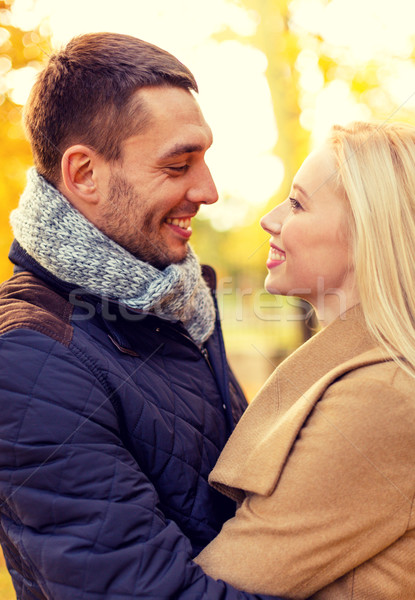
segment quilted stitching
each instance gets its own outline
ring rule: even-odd
[[[222,405],[224,400],[208,366],[196,349],[170,334],[163,336],[146,322],[130,323],[129,339],[140,358],[120,352],[108,336],[107,326],[98,311],[93,319],[69,323],[62,328],[67,333],[72,327],[69,345],[61,344],[33,328],[12,328],[0,338],[0,409],[4,416],[0,446],[1,538],[20,599],[39,599],[154,598],[207,598],[246,598],[250,596],[203,576],[189,558],[218,532],[224,520],[233,514],[234,506],[207,485],[207,477],[229,433]],[[220,339],[217,333],[209,342],[209,352],[221,354]],[[239,416],[245,405],[240,397],[237,411]],[[194,546],[193,551],[181,531],[187,534]]]

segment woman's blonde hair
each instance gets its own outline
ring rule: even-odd
[[[333,127],[329,140],[337,161],[337,183],[343,190],[348,200],[353,217],[351,223],[354,246],[356,280],[367,325],[373,335],[393,359],[415,377],[415,127],[406,124],[390,123],[382,124],[355,122],[346,127],[338,126]]]

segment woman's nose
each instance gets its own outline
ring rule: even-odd
[[[282,226],[281,217],[283,216],[281,213],[281,207],[277,206],[272,210],[261,218],[260,223],[262,228],[267,232],[272,235],[276,235],[280,233]]]

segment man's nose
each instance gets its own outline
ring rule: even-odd
[[[206,164],[195,174],[195,179],[192,185],[187,192],[187,199],[192,202],[199,204],[214,204],[218,199],[218,192],[209,169]]]

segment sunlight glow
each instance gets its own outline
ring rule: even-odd
[[[25,67],[23,68],[14,70],[7,74],[6,79],[6,85],[11,91],[10,95],[12,100],[17,104],[23,105],[25,103],[38,71],[32,67]]]
[[[228,228],[241,222],[250,204],[264,204],[279,187],[282,177],[282,162],[271,154],[277,138],[277,134],[268,85],[264,74],[267,64],[265,56],[255,48],[236,42],[215,42],[210,36],[228,26],[241,36],[251,35],[255,31],[257,15],[226,0],[210,0],[206,2],[196,0],[154,0],[150,3],[146,0],[117,0],[116,9],[110,0],[74,0],[64,4],[51,0],[16,0],[13,8],[14,20],[28,30],[46,16],[52,33],[54,46],[58,47],[77,34],[104,30],[126,33],[152,42],[173,53],[194,72],[200,88],[199,101],[214,134],[215,142],[209,154],[209,163],[221,196],[235,198],[240,210],[226,211],[226,219],[219,202],[209,213],[215,223],[224,222]],[[30,88],[33,74],[27,71],[28,80],[24,81],[24,72],[12,76],[9,83],[13,90],[13,100],[23,104]]]
[[[283,177],[283,162],[272,154],[278,135],[266,76],[267,60],[260,51],[242,41],[217,41],[214,36],[228,27],[242,37],[255,33],[259,15],[230,0],[118,0],[115,6],[112,0],[73,0],[69,3],[61,3],[54,0],[14,0],[13,19],[18,26],[30,30],[43,20],[52,33],[54,46],[58,47],[77,34],[105,30],[127,33],[148,40],[172,52],[194,72],[200,88],[199,100],[206,118],[213,130],[215,142],[209,153],[208,160],[220,194],[226,201],[210,208],[209,213],[218,230],[241,224],[252,206],[265,204],[270,197],[277,192]],[[296,67],[299,74],[301,115],[300,120],[303,127],[311,132],[312,143],[319,143],[326,135],[332,124],[372,117],[365,98],[381,106],[388,93],[398,107],[403,103],[407,109],[415,108],[415,67],[411,59],[415,4],[410,0],[395,0],[392,9],[389,0],[333,0],[327,3],[320,0],[293,0],[290,4],[290,28],[301,36],[304,45],[298,56]],[[369,89],[361,101],[350,91],[350,77],[357,65],[364,65],[374,59],[380,59],[382,66],[376,73],[384,87],[384,91],[378,89],[375,97]],[[6,58],[0,65],[3,92],[6,87],[11,88],[13,101],[23,104],[33,80],[35,69],[30,67],[9,73],[10,67]],[[338,66],[333,80],[325,83],[316,49],[318,42],[336,61]]]
[[[365,63],[376,55],[397,56],[409,58],[413,47],[410,41],[414,34],[415,4],[410,0],[394,0],[393,4],[388,0],[332,0],[326,4],[318,0],[295,0],[291,3],[292,25],[295,31],[306,31],[321,36],[329,44],[336,48],[341,52],[347,49],[350,59],[356,63]]]
[[[316,0],[292,0],[291,5],[291,28],[298,34],[302,34],[305,45],[296,62],[302,88],[300,100],[302,111],[300,121],[304,128],[311,131],[313,144],[321,143],[333,123],[345,124],[354,119],[370,119],[372,114],[366,100],[386,119],[393,118],[397,119],[407,111],[415,108],[415,69],[412,58],[415,14],[415,4],[410,0],[396,0],[391,8],[390,0],[333,0],[327,3]],[[349,85],[357,68],[367,68],[367,82],[371,76],[369,65],[375,61],[382,66],[371,74],[378,82],[376,91],[367,90],[361,102],[351,92]],[[318,43],[322,40],[322,50],[332,57],[337,65],[335,78],[324,85],[317,62],[318,57],[314,49]],[[385,106],[390,106],[385,113]]]

